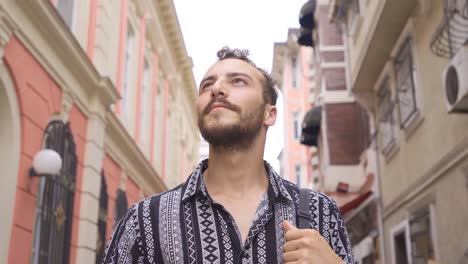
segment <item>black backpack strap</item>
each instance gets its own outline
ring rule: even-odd
[[[297,211],[297,227],[300,229],[310,229],[310,225],[312,218],[312,214],[310,213],[309,204],[309,200],[310,192],[308,189],[300,188],[299,205],[299,207]]]

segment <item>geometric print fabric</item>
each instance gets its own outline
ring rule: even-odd
[[[299,203],[299,190],[296,185],[282,178],[265,161],[265,167],[269,176],[269,186],[258,208],[245,241],[240,241],[237,226],[229,213],[221,206],[211,199],[204,184],[202,175],[208,166],[208,160],[203,160],[189,177],[185,183],[171,190],[147,198],[132,206],[116,227],[106,250],[106,255],[103,263],[109,264],[120,263],[217,263],[221,264],[226,263],[284,263],[282,256],[285,239],[281,223],[285,219],[295,224],[297,217],[297,210]],[[347,263],[354,263],[351,246],[344,222],[334,201],[320,192],[310,191],[309,200],[309,211],[313,216],[310,223],[310,228],[316,229],[328,242],[331,248]]]

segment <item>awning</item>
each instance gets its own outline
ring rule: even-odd
[[[307,112],[304,118],[302,125],[302,133],[300,143],[304,145],[311,146],[317,146],[319,133],[320,133],[320,128],[321,120],[322,108],[323,107],[319,106],[313,108]]]
[[[357,208],[360,205],[372,194],[372,191],[369,191],[365,193],[360,195],[354,199],[345,204],[341,206],[340,207],[340,211],[343,216],[345,214],[353,209]]]
[[[302,7],[300,11],[299,18],[299,22],[302,27],[312,30],[313,29],[315,25],[314,16],[316,5],[316,0],[308,0]]]
[[[313,47],[314,45],[314,43],[312,35],[312,30],[310,29],[305,28],[301,27],[297,42],[298,42],[299,45]]]

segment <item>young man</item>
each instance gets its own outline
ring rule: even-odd
[[[275,123],[277,110],[275,106],[277,95],[272,78],[247,58],[248,52],[235,49],[224,48],[217,53],[219,60],[208,70],[200,84],[197,104],[199,129],[202,135],[210,144],[209,159],[202,161],[185,183],[164,193],[147,198],[130,208],[127,214],[117,225],[107,250],[104,263],[354,263],[347,232],[336,204],[323,194],[311,191],[307,200],[312,216],[308,229],[295,228],[299,203],[299,190],[297,186],[281,178],[263,158],[267,129]]]

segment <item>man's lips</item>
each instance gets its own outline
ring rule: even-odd
[[[222,104],[214,104],[209,108],[208,112],[210,112],[214,109],[219,108],[223,108],[227,109],[232,110],[228,105]]]
[[[237,106],[231,103],[225,99],[223,98],[219,98],[218,100],[214,100],[209,102],[207,106],[203,109],[202,114],[202,115],[206,115],[214,109],[217,108],[225,108],[235,112],[240,112],[240,108]]]

